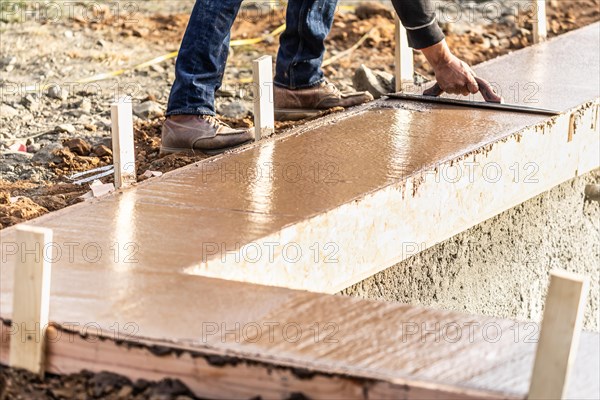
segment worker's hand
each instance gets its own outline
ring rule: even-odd
[[[442,91],[452,94],[458,94],[467,95],[471,93],[474,94],[479,91],[479,86],[476,80],[474,71],[464,62],[452,54],[445,40],[434,45],[421,50],[434,70],[437,82]]]

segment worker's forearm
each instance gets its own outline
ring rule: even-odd
[[[428,61],[432,66],[434,70],[441,66],[448,64],[452,60],[453,56],[445,40],[443,40],[431,46],[421,49],[422,52],[425,56]]]
[[[421,49],[429,47],[440,42],[444,38],[444,34],[439,26],[436,18],[434,5],[431,0],[392,0],[395,9],[403,25],[407,30],[409,45],[416,49]]]

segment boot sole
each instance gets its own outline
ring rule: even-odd
[[[198,149],[180,148],[176,148],[164,146],[161,145],[159,155],[161,157],[172,154],[179,154],[189,156],[196,156],[202,154],[211,155],[218,155],[223,153],[229,150],[237,148],[249,143],[253,141],[252,139],[234,146],[224,148],[216,149]]]
[[[274,114],[275,120],[280,121],[296,121],[319,116],[326,113],[327,110],[303,109],[275,109]]]

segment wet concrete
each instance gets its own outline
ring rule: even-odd
[[[406,179],[422,170],[461,156],[514,133],[525,127],[542,121],[544,117],[510,113],[497,113],[487,110],[457,111],[452,107],[431,107],[419,109],[375,109],[313,130],[187,167],[103,199],[80,205],[34,220],[31,224],[52,228],[57,243],[93,243],[100,248],[103,255],[100,262],[90,263],[77,251],[72,264],[109,271],[121,268],[136,269],[165,273],[182,272],[185,268],[222,256],[213,252],[213,243],[228,250],[233,250],[294,224],[362,197],[369,193]],[[121,247],[120,256],[135,251],[136,264],[127,264],[122,256],[116,263],[110,255],[115,242]],[[14,231],[10,228],[2,231],[2,239],[10,241]]]

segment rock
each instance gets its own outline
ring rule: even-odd
[[[74,104],[74,107],[87,114],[90,114],[92,106],[91,101],[89,98],[82,98],[82,99]]]
[[[81,156],[86,156],[90,154],[91,150],[91,146],[88,142],[81,138],[74,138],[64,142],[62,146],[68,147],[70,151]]]
[[[13,56],[8,56],[1,59],[0,60],[0,69],[4,69],[5,71],[10,72],[14,70],[16,62],[17,62],[17,58]]]
[[[235,96],[235,92],[232,90],[221,88],[214,94],[218,97],[233,97]]]
[[[30,153],[36,153],[41,149],[41,145],[38,143],[33,143],[27,146],[27,152]]]
[[[193,393],[180,381],[176,379],[164,378],[155,385],[149,389],[149,398],[159,399],[163,399],[165,398],[170,399],[176,396],[193,396]]]
[[[99,145],[103,145],[107,147],[112,150],[112,139],[109,135],[109,137],[102,138],[98,143],[95,144]]]
[[[135,381],[133,385],[135,391],[138,392],[142,392],[146,390],[150,385],[150,382],[144,379],[139,379]]]
[[[386,18],[393,18],[392,12],[389,8],[378,2],[365,2],[358,5],[355,10],[355,14],[360,20],[368,19],[372,17],[377,15],[382,16]]]
[[[164,116],[164,111],[161,105],[153,101],[146,101],[138,105],[133,106],[133,113],[137,116],[143,119],[151,119],[158,118]]]
[[[9,105],[7,104],[2,103],[1,105],[0,103],[0,118],[9,118],[18,115],[18,111]]]
[[[51,143],[38,150],[31,159],[32,162],[43,163],[47,164],[52,162],[57,163],[62,161],[62,158],[54,152],[61,150],[63,146],[57,143]]]
[[[116,395],[118,399],[128,399],[132,397],[133,389],[131,386],[127,385],[128,386],[123,386],[120,391]]]
[[[490,41],[490,47],[493,48],[499,48],[500,46],[500,41],[497,37],[493,37],[489,39]]]
[[[150,66],[150,69],[158,73],[164,73],[165,71],[165,69],[161,66],[158,64],[154,64]]]
[[[62,124],[55,127],[55,131],[60,133],[64,132],[69,133],[71,134],[76,132],[76,128],[71,124]]]
[[[589,201],[593,201],[600,202],[600,184],[587,184],[584,190],[585,199]]]
[[[67,30],[65,31],[64,32],[64,36],[69,39],[73,38],[74,37],[74,33],[72,31],[68,30]]]
[[[24,107],[33,112],[39,110],[40,106],[40,104],[39,100],[36,95],[28,94],[22,98],[21,103]]]
[[[137,28],[139,29],[134,29],[132,32],[134,37],[146,37],[150,32],[151,31],[147,28]]]
[[[43,176],[40,172],[33,169],[29,169],[22,172],[19,177],[20,180],[29,180],[33,182],[40,182],[43,180]]]
[[[354,88],[358,91],[367,91],[372,94],[376,98],[380,98],[381,96],[394,91],[393,79],[393,75],[389,73],[381,71],[375,71],[370,69],[364,65],[361,65],[355,72],[352,80]]]
[[[95,180],[90,186],[90,188],[92,192],[92,196],[95,198],[101,197],[114,191],[115,187],[113,183],[103,183],[99,180]]]
[[[245,117],[248,113],[249,110],[243,102],[235,100],[234,101],[227,103],[221,105],[218,110],[219,114],[226,117],[231,118],[237,119]]]
[[[100,144],[93,147],[92,151],[96,156],[101,157],[112,156],[112,150],[108,147],[102,144]]]
[[[58,85],[52,85],[47,89],[46,94],[49,98],[57,99],[62,101],[66,101],[68,97],[69,94],[67,90],[63,88]]]
[[[17,63],[17,58],[13,56],[7,56],[0,59],[0,68],[5,68],[8,66],[12,66]]]
[[[89,382],[92,387],[92,393],[96,398],[100,398],[101,396],[105,396],[120,388],[124,386],[128,386],[131,384],[130,380],[125,377],[115,374],[110,372],[102,371],[91,378]]]

